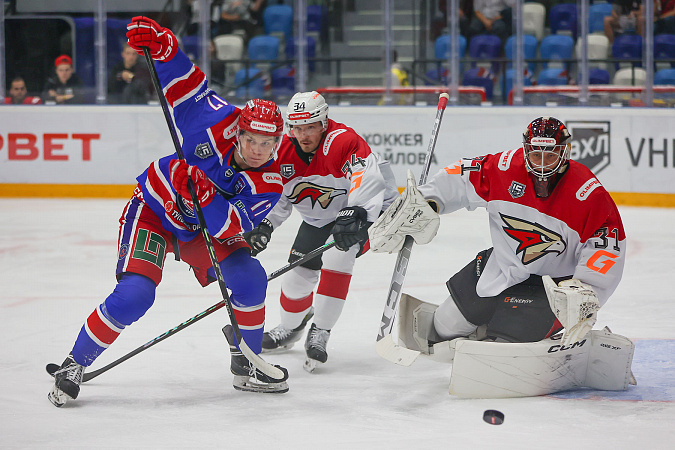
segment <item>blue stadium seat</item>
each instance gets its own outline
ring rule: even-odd
[[[588,20],[589,24],[588,33],[590,34],[596,32],[604,33],[604,17],[611,15],[613,7],[611,3],[595,3],[589,6],[589,15]]]
[[[288,5],[279,4],[267,6],[263,11],[263,23],[265,34],[273,34],[280,33],[286,39],[293,35],[293,8]]]
[[[642,37],[638,35],[625,34],[623,35],[616,36],[612,45],[612,57],[619,59],[642,59]],[[616,68],[633,65],[637,67],[641,66],[641,62],[634,62],[626,64],[617,63]]]
[[[262,73],[259,68],[250,67],[252,68],[239,70],[235,75],[235,83],[236,89],[235,94],[237,98],[243,99],[260,98],[264,95],[265,81],[263,77],[253,78]]]
[[[306,31],[311,32],[317,32],[320,34],[324,29],[327,23],[327,11],[325,6],[319,5],[308,5],[307,8]]]
[[[295,69],[290,67],[284,67],[273,70],[271,73],[271,86],[273,94],[276,97],[286,96],[290,97],[295,94]]]
[[[468,70],[464,73],[462,81],[462,86],[476,86],[485,88],[486,96],[487,100],[491,100],[493,96],[494,82],[494,76],[488,69],[476,67]]]
[[[549,14],[549,23],[552,34],[557,34],[561,31],[566,31],[570,33],[574,39],[576,39],[577,33],[577,7],[576,3],[560,3],[562,4],[557,4],[551,7]]]
[[[675,69],[663,69],[656,72],[654,76],[654,85],[675,85]]]
[[[512,69],[507,69],[504,78],[504,94],[505,98],[508,98],[508,95],[512,89],[515,76],[515,69],[511,68]],[[524,86],[532,86],[532,72],[526,70],[524,74],[523,81]]]
[[[589,84],[594,85],[603,85],[610,84],[610,75],[608,71],[604,69],[598,68],[590,68],[589,71]]]
[[[500,38],[495,35],[485,34],[473,36],[469,44],[469,56],[473,58],[481,59],[491,62],[492,70],[496,73],[499,69],[499,63],[495,62],[494,60],[500,57],[502,44]],[[471,67],[475,67],[477,65],[486,67],[486,64],[473,62]]]
[[[669,34],[660,34],[654,36],[653,46],[654,50],[654,60],[665,59],[675,59],[675,35]],[[675,62],[671,62],[669,67],[674,68],[675,66]]]
[[[567,74],[567,70],[560,68],[548,68],[542,70],[539,74],[537,80],[538,85],[545,85],[549,86],[562,85],[568,85]]]
[[[568,59],[572,58],[574,47],[574,41],[570,36],[562,35],[548,35],[542,41],[540,47],[540,55],[542,59],[549,60],[543,64],[544,68],[548,68],[555,65],[562,66],[566,64],[562,63],[551,63],[551,61]]]
[[[450,58],[451,40],[451,35],[441,35],[436,39],[434,48],[435,52],[435,59],[441,59],[446,60]],[[466,51],[467,41],[465,37],[461,35],[458,35],[459,49],[459,54],[460,58],[464,57]]]
[[[273,61],[278,59],[280,42],[278,38],[274,36],[261,35],[251,38],[248,44],[248,58],[252,60],[260,60]]]
[[[200,42],[200,35],[186,35],[181,38],[181,49],[190,59],[194,61],[199,59],[200,55],[200,48],[199,44]]]
[[[307,61],[309,71],[312,72],[315,70],[316,62],[313,60],[316,56],[316,40],[310,36],[306,36],[306,56],[308,59],[308,63]],[[294,59],[296,54],[296,50],[298,46],[294,37],[290,37],[292,38],[287,39],[285,46],[285,53],[286,59]]]
[[[529,35],[523,35],[523,50],[525,59],[536,59],[538,42],[535,36]],[[516,36],[510,36],[507,40],[505,46],[505,54],[506,58],[513,60],[515,54]],[[531,72],[535,70],[536,63],[528,63],[528,67]],[[512,67],[512,63],[508,63],[508,68]]]
[[[439,67],[434,69],[433,69],[426,72],[426,76],[428,80],[425,80],[425,85],[436,85],[440,84],[446,86],[450,83],[448,79],[449,75],[449,70],[444,67]]]

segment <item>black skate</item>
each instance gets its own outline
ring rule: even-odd
[[[319,363],[322,364],[326,362],[328,357],[326,349],[327,343],[330,336],[330,330],[319,329],[313,322],[308,332],[305,344],[305,348],[307,357],[303,367],[308,372],[313,372]]]
[[[64,405],[68,399],[77,399],[79,392],[85,367],[75,362],[71,353],[65,360],[61,366],[54,374],[55,382],[51,392],[48,394],[48,398],[55,406],[60,407]]]
[[[272,378],[254,367],[235,345],[235,339],[233,330],[231,325],[226,325],[222,330],[229,344],[231,355],[231,371],[234,376],[233,387],[238,390],[251,392],[274,393],[284,393],[290,390],[286,381],[288,378],[288,373],[286,369],[280,366],[276,365],[284,374],[282,379]]]
[[[262,353],[273,353],[284,350],[290,349],[301,337],[302,332],[306,326],[308,322],[314,315],[314,308],[311,306],[309,310],[299,326],[293,329],[286,328],[281,324],[269,331],[263,334],[262,349]]]

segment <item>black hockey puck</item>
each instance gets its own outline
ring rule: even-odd
[[[504,421],[504,415],[502,412],[495,410],[486,410],[483,416],[483,420],[489,424],[498,425],[502,424]]]

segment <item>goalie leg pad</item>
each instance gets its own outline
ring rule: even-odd
[[[418,351],[426,355],[430,355],[433,344],[442,340],[435,331],[433,322],[434,318],[434,313],[438,306],[420,300],[410,295],[404,293],[401,297],[399,305],[399,319],[398,324],[400,344],[409,349]]]

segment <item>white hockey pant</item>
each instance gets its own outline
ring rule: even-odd
[[[451,296],[448,297],[436,310],[434,316],[434,326],[438,335],[445,340],[450,340],[459,337],[467,336],[476,331],[477,326],[467,321],[459,310]]]

